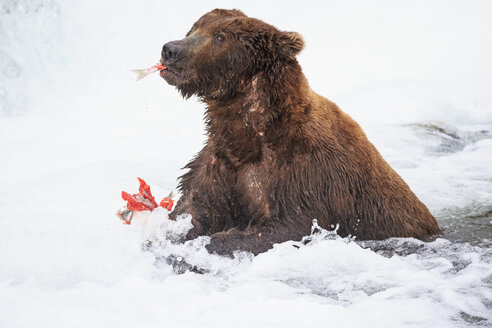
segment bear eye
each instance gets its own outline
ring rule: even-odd
[[[213,38],[215,38],[213,39],[221,42],[225,40],[225,36],[222,34],[215,34]]]

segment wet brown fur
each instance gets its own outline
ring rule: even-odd
[[[359,125],[333,103],[311,90],[296,59],[305,44],[298,33],[279,31],[274,27],[235,10],[214,10],[198,20],[187,36],[198,35],[205,40],[193,49],[188,72],[183,79],[174,83],[185,97],[196,95],[206,103],[206,123],[208,139],[204,147],[186,167],[190,170],[181,177],[180,188],[182,195],[171,217],[186,213],[191,214],[194,227],[188,234],[187,240],[204,235],[211,236],[209,251],[229,255],[235,250],[246,250],[256,254],[266,251],[275,243],[299,239],[309,234],[313,219],[317,219],[320,226],[326,229],[338,224],[340,236],[352,235],[360,239],[383,239],[391,237],[414,237],[425,241],[440,232],[437,223],[425,205],[421,203],[400,176],[391,168],[367,139]],[[216,42],[217,32],[224,37]]]

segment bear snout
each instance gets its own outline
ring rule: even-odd
[[[165,44],[164,45],[161,54],[164,63],[167,64],[171,64],[179,59],[180,56],[182,52],[183,48],[177,41],[172,41]]]

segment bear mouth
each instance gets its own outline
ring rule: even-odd
[[[160,75],[168,84],[173,85],[178,85],[186,81],[188,77],[189,73],[188,75],[184,70],[176,69],[178,68],[170,66],[172,67],[166,65],[166,69],[164,69],[160,71]]]

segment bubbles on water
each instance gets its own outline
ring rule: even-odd
[[[207,253],[205,246],[209,241],[207,237],[181,243],[172,235],[176,233],[182,237],[190,227],[190,216],[182,217],[175,222],[167,219],[167,212],[152,213],[153,219],[158,219],[157,230],[147,229],[144,238],[157,234],[149,250],[155,257],[155,278],[162,279],[178,273],[195,273],[207,275],[206,279],[222,292],[237,288],[245,283],[258,282],[277,282],[283,284],[292,294],[314,295],[335,306],[354,307],[364,304],[377,312],[398,303],[400,308],[405,307],[419,313],[421,306],[430,306],[428,314],[436,311],[447,317],[446,322],[456,322],[460,324],[482,324],[491,320],[490,312],[492,305],[486,301],[492,294],[490,290],[492,271],[492,250],[465,243],[457,243],[441,238],[429,243],[410,238],[393,238],[382,241],[357,241],[353,238],[343,238],[337,235],[336,231],[324,229],[313,219],[312,233],[299,241],[290,241],[274,245],[273,249],[255,257],[245,252],[236,252],[234,258],[226,258]]]
[[[148,246],[147,249],[151,248],[156,250],[162,248],[166,248],[171,244],[179,242],[185,238],[187,232],[192,228],[191,215],[181,215],[175,220],[169,220],[167,210],[160,207],[158,207],[151,212],[149,211],[135,212],[133,217],[132,224],[142,234],[142,238]]]

